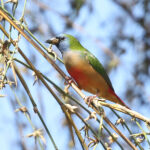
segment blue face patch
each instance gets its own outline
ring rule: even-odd
[[[70,44],[69,38],[63,35],[58,36],[55,38],[58,38],[60,40],[58,45],[56,45],[61,52],[62,53],[65,51],[69,50],[70,45],[69,42]]]

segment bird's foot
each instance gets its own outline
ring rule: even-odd
[[[84,99],[85,101],[88,105],[88,108],[90,106],[93,101],[97,96],[98,95],[94,95],[90,96],[86,96]]]
[[[64,93],[69,93],[68,90],[70,87],[72,82],[73,83],[75,84],[74,80],[70,77],[66,76],[65,79],[64,85],[65,84],[66,85],[64,91],[66,92]]]
[[[70,84],[69,85],[72,83],[75,83],[72,77],[70,77],[66,76],[65,79],[65,80],[64,84],[66,85]]]
[[[105,102],[107,100],[103,98],[98,98],[98,102],[99,101]]]

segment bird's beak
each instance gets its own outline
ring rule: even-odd
[[[57,38],[54,38],[50,39],[45,41],[45,42],[53,45],[57,45],[59,43],[59,39]]]

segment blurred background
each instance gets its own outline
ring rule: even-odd
[[[150,1],[146,0],[61,0],[31,0],[26,3],[24,18],[28,28],[41,43],[48,47],[49,45],[44,43],[46,40],[61,33],[67,33],[77,37],[81,44],[96,56],[104,66],[108,73],[116,92],[130,108],[148,117],[150,116],[150,32]],[[23,113],[14,111],[20,107],[15,99],[19,99],[22,105],[27,107],[32,121],[36,129],[42,129],[43,127],[38,117],[34,112],[30,101],[22,85],[18,80],[18,85],[11,88],[7,85],[0,91],[1,98],[0,99],[0,146],[2,150],[21,150],[40,149],[34,137],[29,138],[26,136],[34,131]],[[80,150],[81,146],[76,136],[75,137],[75,147],[73,147],[71,137],[65,117],[60,107],[56,101],[39,80],[33,85],[35,78],[32,71],[28,69],[24,66],[16,62],[36,102],[44,120],[46,123],[59,149],[63,150],[70,149]],[[35,66],[39,70],[61,88],[64,89],[64,80],[52,66],[22,37],[19,42],[19,46],[26,55]],[[142,132],[135,123],[131,122],[131,117],[120,113],[121,117],[127,120],[129,126],[133,133],[138,133]],[[44,149],[54,150],[54,148],[45,131],[43,131],[43,135],[44,139],[40,141],[42,144],[46,141],[44,145]],[[19,20],[23,10],[25,1],[18,1],[18,5],[15,12],[15,18]],[[104,132],[102,140],[110,145],[114,150],[121,149],[114,143],[111,144]],[[5,5],[4,6],[11,15],[12,13],[13,3],[4,0]],[[80,102],[84,105],[83,100],[70,88],[69,90],[71,95],[82,101]],[[12,81],[14,81],[14,77],[11,68],[7,72],[7,77]],[[73,116],[74,119],[79,129],[83,127],[82,121]],[[11,35],[15,40],[17,38],[18,32],[13,28]],[[55,61],[64,71],[67,75],[64,65],[57,60]],[[144,141],[141,145],[144,149],[148,149],[149,143]],[[61,54],[55,46],[53,48],[57,55],[61,58]],[[14,57],[24,62],[23,59],[17,52]],[[113,115],[109,109],[105,108],[108,117]],[[85,119],[88,115],[81,110],[79,110]],[[90,120],[89,122],[96,131],[97,127]],[[8,30],[10,25],[6,22],[4,27]],[[120,126],[117,128],[126,133],[125,129]],[[96,149],[103,149],[99,143]],[[61,95],[53,88],[54,91],[63,99]],[[0,38],[4,35],[0,30]],[[65,102],[69,103],[70,99],[65,99]],[[142,127],[145,123],[139,121]],[[113,122],[117,121],[116,120],[115,116],[112,121]],[[127,145],[121,140],[119,141],[125,145]],[[86,96],[91,94],[85,92]],[[1,60],[1,69],[3,65]],[[14,50],[11,46],[10,50]],[[146,130],[146,126],[142,128]]]

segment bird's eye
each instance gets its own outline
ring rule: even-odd
[[[60,37],[60,40],[64,40],[66,38],[64,37]]]
[[[66,38],[64,37],[62,37],[58,36],[59,37],[55,37],[60,41],[62,41]]]

